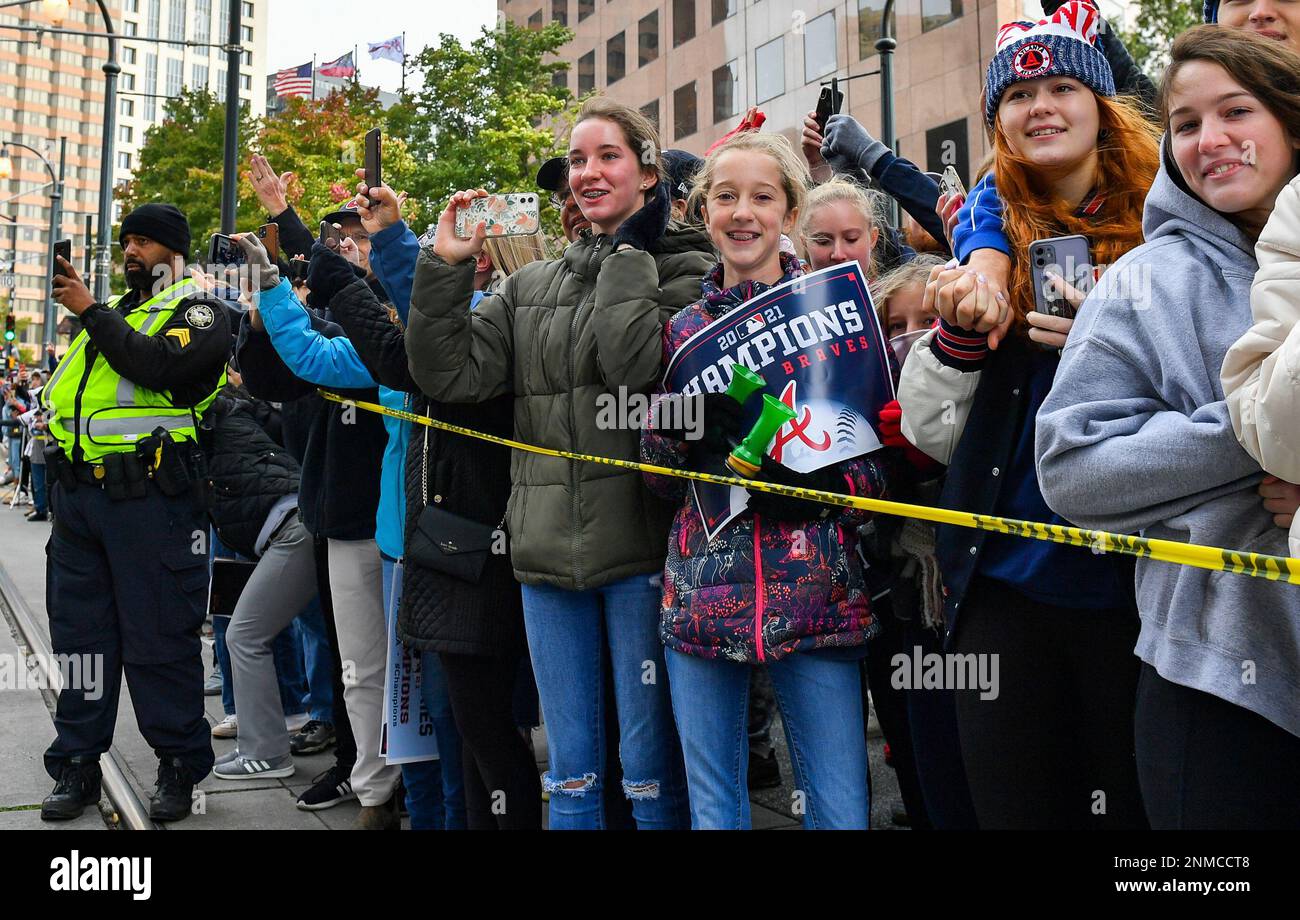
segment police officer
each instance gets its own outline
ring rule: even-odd
[[[185,215],[171,204],[146,204],[126,216],[119,230],[128,292],[97,304],[71,264],[59,258],[65,276],[54,279],[54,298],[78,317],[84,326],[40,395],[48,414],[48,467],[54,523],[47,551],[47,604],[53,652],[72,656],[102,656],[102,668],[82,666],[82,674],[103,674],[101,687],[67,685],[60,694],[55,719],[56,738],[45,754],[46,769],[58,783],[42,804],[42,819],[72,819],[100,798],[99,758],[112,744],[122,672],[126,675],[138,726],[160,760],[149,816],[156,821],[178,821],[190,813],[193,786],[207,775],[215,761],[204,706],[200,630],[209,579],[202,465],[197,444],[199,422],[223,385],[231,337],[226,309],[185,275],[192,235]]]

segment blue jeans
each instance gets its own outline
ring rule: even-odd
[[[296,642],[307,684],[307,696],[304,702],[312,720],[330,724],[334,722],[333,707],[334,701],[332,659],[328,636],[318,595],[304,609],[294,620],[293,627]]]
[[[402,764],[401,769],[412,830],[464,830],[466,826],[465,796],[462,761],[462,741],[453,717],[446,681],[436,652],[420,652],[421,701],[432,719],[439,752],[439,760]],[[395,615],[402,596],[402,570],[400,565],[383,557],[385,615]]]
[[[809,829],[867,829],[869,825],[868,759],[864,734],[859,662],[855,660],[834,660],[818,655],[797,653],[766,665],[783,720],[795,775],[796,811],[802,809],[804,826]],[[676,719],[685,755],[692,823],[694,829],[750,829],[751,813],[747,786],[749,665],[699,658],[670,650],[667,663]]]
[[[31,486],[35,512],[41,514],[47,513],[47,495],[46,488],[45,463],[32,463],[30,467],[31,471]]]
[[[550,768],[542,783],[549,796],[550,829],[604,829],[601,789],[604,739],[602,646],[609,646],[619,727],[624,794],[632,801],[633,813],[639,829],[685,829],[689,818],[686,789],[664,666],[664,651],[657,634],[661,593],[657,578],[642,574],[588,591],[571,591],[545,585],[523,585],[522,592],[526,632],[548,738]]]

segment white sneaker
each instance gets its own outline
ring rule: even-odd
[[[291,754],[275,760],[258,760],[247,757],[241,754],[232,760],[214,766],[213,775],[220,779],[229,780],[247,780],[267,778],[286,778],[294,774],[295,767]]]
[[[211,733],[213,737],[220,738],[236,738],[238,735],[238,719],[237,715],[227,715],[223,720],[213,727]]]
[[[305,726],[310,721],[310,717],[309,713],[301,713],[285,717],[285,721],[286,729],[289,734],[295,734]]]

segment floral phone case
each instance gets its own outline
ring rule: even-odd
[[[486,222],[486,236],[530,235],[538,232],[540,226],[539,215],[540,202],[537,193],[517,193],[515,194],[492,195],[475,199],[468,208],[459,209],[456,219],[456,233],[458,237],[469,238],[480,221]]]

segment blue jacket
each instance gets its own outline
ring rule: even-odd
[[[976,184],[959,211],[957,222],[953,230],[953,243],[954,255],[965,264],[973,251],[983,248],[992,248],[1012,257],[1009,242],[1003,230],[1003,203],[996,188],[994,174],[990,172]]]

